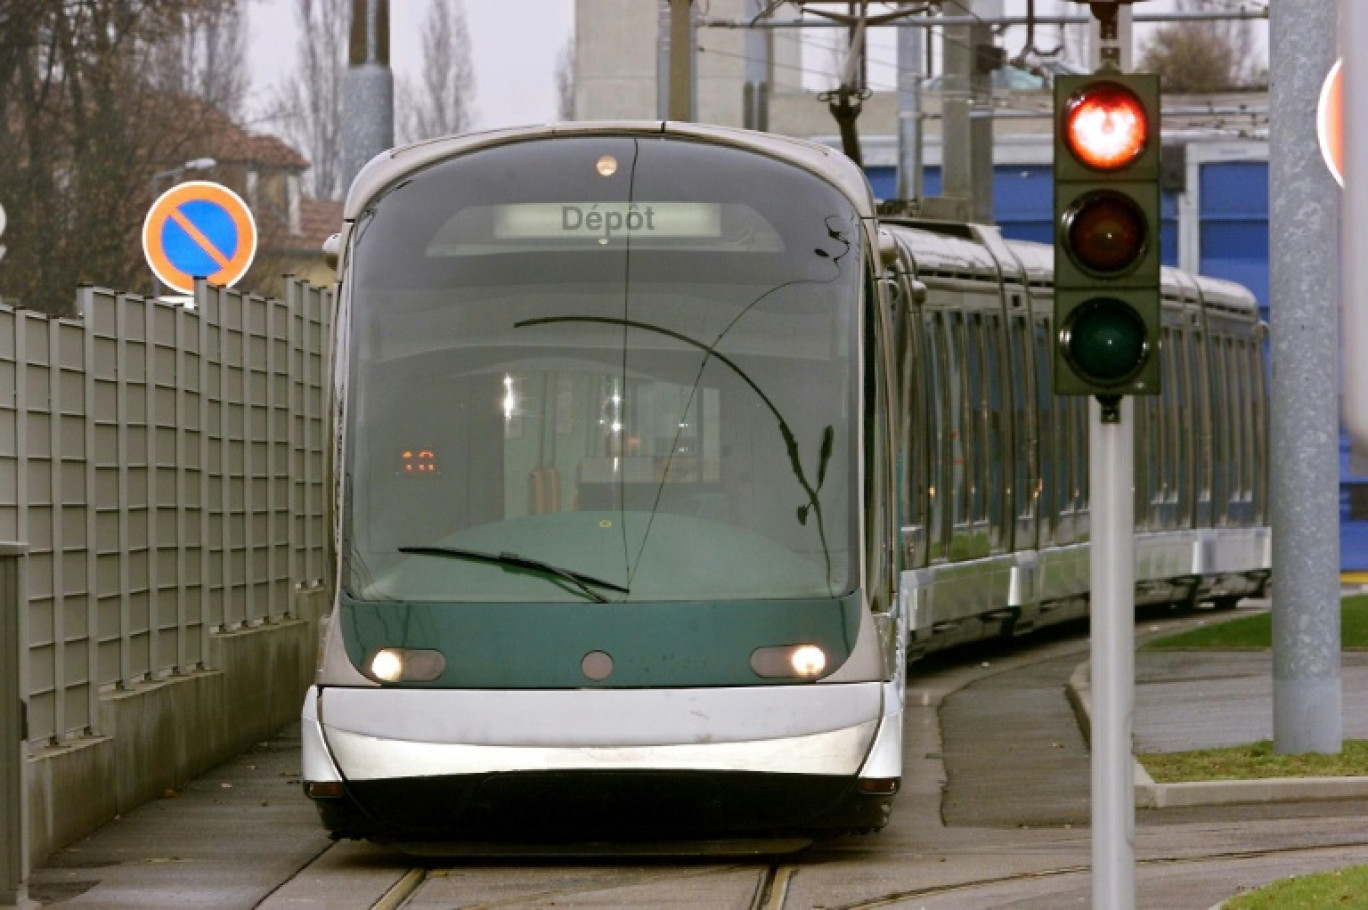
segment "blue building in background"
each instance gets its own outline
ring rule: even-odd
[[[1198,138],[1186,143],[1167,172],[1163,194],[1162,257],[1165,264],[1237,282],[1249,288],[1259,301],[1264,321],[1269,320],[1269,200],[1267,146],[1263,141]],[[994,210],[997,223],[1006,237],[1052,243],[1053,173],[1046,147],[1021,153],[1022,164],[1003,161],[1012,151],[1000,148],[994,175]],[[1344,572],[1368,572],[1368,477],[1351,474],[1347,438],[1341,433],[1341,565]],[[865,158],[872,163],[866,168],[876,197],[884,199],[896,196],[896,160],[877,144]],[[924,170],[925,196],[940,194],[941,171],[934,159]]]

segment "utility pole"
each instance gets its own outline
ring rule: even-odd
[[[343,157],[343,186],[348,188],[358,172],[371,158],[394,145],[394,127],[393,78],[389,63],[389,0],[353,0],[349,52],[349,67],[342,79],[343,97],[342,145]]]
[[[973,66],[971,25],[957,25],[942,28],[942,179],[941,196],[964,201],[967,215],[973,212],[972,136],[970,128],[970,111],[972,103],[971,75]],[[962,5],[970,0],[954,0],[942,8],[942,12],[968,13],[967,7]]]
[[[668,94],[667,119],[692,122],[696,117],[696,82],[694,70],[694,53],[695,39],[692,20],[692,0],[667,0],[669,6],[668,73]]]
[[[762,29],[752,28],[745,32],[745,78],[743,102],[743,125],[750,130],[768,131],[768,124],[772,39],[772,33]],[[767,5],[766,0],[747,0],[747,16],[752,20],[758,19],[764,12]]]
[[[983,20],[1001,17],[1003,0],[947,0],[942,12],[967,14],[972,21],[943,28],[942,157],[942,195],[967,201],[969,219],[982,223],[993,223],[993,123],[991,116],[971,117],[976,99],[985,104],[991,114],[992,73],[996,61],[991,29]]]
[[[897,29],[898,103],[898,146],[897,195],[899,199],[920,199],[924,196],[923,175],[923,135],[921,86],[925,68],[923,49],[924,30],[905,27]]]
[[[1321,85],[1335,58],[1337,6],[1324,0],[1280,0],[1270,5],[1269,177],[1270,195],[1270,296],[1272,399],[1270,426],[1270,500],[1276,592],[1272,608],[1274,745],[1277,753],[1338,753],[1342,747],[1339,560],[1338,395],[1339,306],[1335,285],[1339,191],[1321,161],[1317,146],[1315,114]],[[1349,263],[1361,259],[1364,251],[1352,248],[1346,255]],[[1361,4],[1363,0],[1344,0],[1341,10]]]

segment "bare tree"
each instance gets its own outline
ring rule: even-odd
[[[556,69],[557,109],[557,118],[562,121],[568,121],[574,119],[575,95],[575,41],[572,35],[562,48],[559,54]]]
[[[475,82],[465,10],[461,0],[432,0],[422,32],[422,69],[418,79],[400,78],[397,121],[400,142],[411,142],[460,133],[468,129],[473,121],[473,100]]]
[[[250,81],[246,69],[247,56],[245,18],[240,0],[198,0],[198,4],[174,16],[172,32],[152,47],[147,74],[151,86],[167,93],[200,98],[236,121],[241,118]]]
[[[1165,91],[1179,93],[1202,93],[1263,86],[1267,81],[1267,63],[1259,54],[1253,26],[1248,20],[1177,22],[1157,27],[1141,48],[1138,70],[1160,73]],[[1192,11],[1205,8],[1198,0],[1178,0],[1178,11]]]
[[[148,49],[170,39],[196,0],[0,0],[4,40],[0,42],[0,112],[8,127],[0,133],[0,197],[8,213],[7,254],[0,266],[0,291],[7,300],[52,313],[71,312],[75,286],[83,280],[123,288],[144,285],[139,228],[150,199],[151,176],[195,142],[195,118],[168,116],[169,99],[153,91],[147,81]]]
[[[342,116],[341,78],[347,66],[347,51],[349,40],[351,0],[294,0],[294,14],[299,33],[296,67],[292,75],[277,92],[269,118],[279,120],[284,137],[312,163],[305,180],[305,191],[316,198],[337,199],[343,193],[341,136]]]

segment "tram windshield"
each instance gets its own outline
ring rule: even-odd
[[[833,597],[854,590],[858,575],[858,349],[862,265],[857,212],[841,192],[806,171],[753,152],[661,136],[591,136],[527,140],[452,158],[414,174],[380,196],[357,220],[349,293],[345,455],[344,586],[357,599],[444,602],[629,602]]]

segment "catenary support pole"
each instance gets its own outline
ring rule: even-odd
[[[898,29],[897,44],[898,153],[897,196],[901,199],[919,199],[924,195],[923,180],[923,122],[921,85],[925,69],[923,49],[925,36],[922,29]]]
[[[743,124],[746,128],[762,131],[768,131],[768,113],[773,32],[761,29],[749,29],[745,35],[745,80],[743,102]],[[767,0],[747,0],[747,16],[753,19],[760,16],[768,5]]]
[[[692,0],[671,0],[670,9],[669,101],[668,114],[670,119],[680,121],[693,121],[696,117],[694,99],[694,41],[692,21]]]
[[[942,190],[942,196],[965,201],[967,213],[973,210],[972,134],[970,129],[971,77],[973,65],[971,24],[942,28]],[[968,0],[952,0],[941,7],[944,13],[968,12]]]
[[[657,0],[657,94],[657,119],[664,120],[669,119],[671,47],[671,0]]]
[[[1282,754],[1340,752],[1342,741],[1339,589],[1338,384],[1339,317],[1336,291],[1338,191],[1317,149],[1315,113],[1320,88],[1335,56],[1336,4],[1318,0],[1281,0],[1271,5],[1269,114],[1271,391],[1270,496],[1275,594],[1273,601],[1273,722],[1275,750]]]
[[[994,70],[991,52],[994,47],[993,31],[983,20],[1002,16],[1004,0],[972,0],[972,11],[981,21],[968,28],[971,44],[971,94],[988,116],[972,117],[970,122],[972,199],[970,212],[973,220],[982,224],[994,224],[994,122],[992,116],[995,109],[992,99]]]
[[[349,52],[349,65],[342,79],[343,98],[342,141],[343,187],[344,193],[358,172],[371,158],[394,145],[393,78],[389,63],[389,0],[353,0]]]

